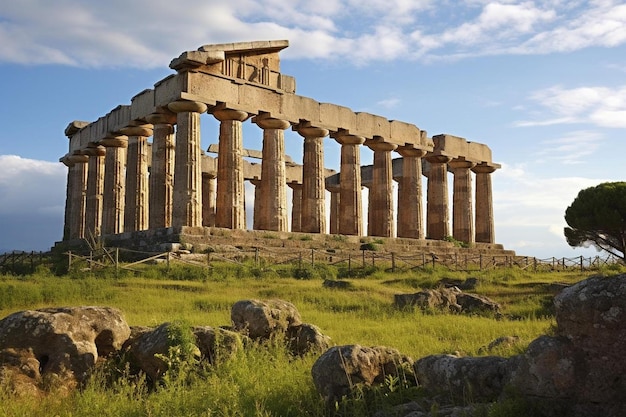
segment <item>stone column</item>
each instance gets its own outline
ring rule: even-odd
[[[339,234],[340,203],[340,187],[329,187],[327,188],[330,193],[330,211],[329,215],[330,221],[330,234]]]
[[[119,135],[105,138],[98,143],[106,148],[105,163],[105,173],[103,197],[103,208],[102,231],[102,235],[117,234],[124,232],[124,214],[125,198],[126,154],[128,143],[128,136]]]
[[[262,184],[261,180],[256,177],[249,182],[255,187],[254,199],[253,216],[253,230],[260,230],[258,225],[262,223],[261,217],[264,211],[262,206],[263,202],[262,193]]]
[[[475,166],[472,170],[476,175],[476,193],[475,197],[476,213],[475,225],[476,229],[476,233],[475,238],[476,242],[489,243],[495,243],[494,219],[493,212],[492,182],[491,174],[498,168],[485,162]]]
[[[447,174],[447,163],[451,158],[441,155],[426,156],[426,160],[430,163],[430,170],[428,175],[427,190],[427,239],[443,240],[450,235],[449,226],[449,208],[448,197]]]
[[[245,212],[245,195],[242,154],[243,150],[242,122],[248,118],[248,113],[242,111],[226,109],[213,110],[213,116],[220,121],[220,127],[218,157],[216,216],[215,226],[232,229],[245,229],[246,225]]]
[[[470,169],[475,166],[475,163],[468,161],[462,158],[452,160],[448,164],[454,175],[453,188],[453,236],[456,240],[467,243],[474,243],[475,239],[474,234],[473,219],[472,189]]]
[[[73,187],[72,180],[72,172],[70,169],[73,165],[69,160],[67,154],[59,159],[59,162],[63,163],[68,169],[66,179],[66,194],[64,216],[63,236],[62,239],[64,241],[69,240],[70,229],[71,215],[71,201],[72,195],[71,191]]]
[[[168,104],[168,110],[177,113],[176,141],[175,148],[175,168],[173,193],[174,197],[173,206],[172,226],[179,227],[183,226],[202,227],[202,201],[201,154],[200,115],[208,109],[206,104],[199,102],[181,100]]]
[[[372,185],[369,192],[368,225],[368,235],[373,236],[390,237],[394,237],[394,218],[393,195],[393,173],[391,156],[391,152],[397,148],[397,145],[389,143],[383,142],[381,137],[366,141],[365,144],[374,151],[372,175]]]
[[[287,184],[292,190],[292,201],[291,232],[305,232],[302,230],[303,216],[303,185],[295,182],[291,182]]]
[[[203,211],[202,220],[203,218],[202,224],[206,227],[211,227],[215,226],[216,198],[217,179],[214,175],[206,173],[202,173],[202,213]]]
[[[153,128],[151,124],[138,124],[121,129],[121,133],[129,136],[127,154],[126,185],[126,194],[124,228],[126,232],[145,230],[149,229],[149,193],[148,154],[149,148],[147,140],[153,133]]]
[[[363,137],[344,133],[340,131],[333,135],[334,139],[341,144],[340,181],[340,194],[339,203],[340,207],[339,220],[339,227],[338,234],[362,236],[362,207],[361,184],[360,150],[359,146],[363,144],[365,140]]]
[[[102,232],[103,199],[104,191],[105,165],[105,161],[106,149],[102,146],[88,146],[84,152],[89,156],[88,169],[86,212],[85,228],[87,237],[92,238],[101,236]]]
[[[175,158],[175,142],[174,125],[176,122],[176,115],[171,113],[156,113],[148,116],[147,121],[154,125],[152,149],[152,160],[150,173],[149,196],[149,228],[153,229],[170,227],[172,225],[173,193]]]
[[[398,197],[397,236],[401,237],[417,239],[425,239],[425,234],[423,224],[422,195],[422,168],[421,159],[426,153],[426,151],[409,146],[398,147],[398,152],[402,157],[402,176],[399,180],[398,185]]]
[[[290,126],[290,122],[260,115],[253,118],[253,122],[263,129],[263,141],[261,174],[263,206],[264,211],[259,228],[263,230],[280,231],[287,231],[286,175],[285,166],[284,137],[284,130]]]
[[[303,181],[302,188],[302,227],[300,231],[310,233],[326,233],[325,192],[324,157],[323,138],[329,134],[329,130],[303,125],[298,128],[298,133],[304,137],[303,163],[302,172]]]
[[[70,164],[71,186],[70,197],[71,201],[70,205],[69,228],[69,239],[81,239],[86,236],[85,231],[86,198],[87,192],[88,163],[89,158],[87,155],[73,154],[67,157]]]

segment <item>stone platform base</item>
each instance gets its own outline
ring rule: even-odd
[[[462,256],[515,256],[515,251],[505,250],[501,244],[476,243],[467,248],[453,242],[426,239],[388,238],[369,236],[354,236],[247,230],[237,230],[209,227],[172,227],[144,231],[130,232],[102,237],[98,243],[108,247],[118,247],[137,251],[154,253],[171,251],[176,252],[182,249],[195,253],[245,251],[267,248],[283,248],[297,250],[317,250],[331,253],[360,252],[363,244],[372,244],[377,252],[403,254],[425,254],[429,256],[447,256],[451,255]],[[85,240],[59,241],[52,250],[66,250],[89,251],[90,247]]]

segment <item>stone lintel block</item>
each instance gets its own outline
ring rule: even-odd
[[[275,90],[248,84],[240,84],[238,90],[239,90],[238,97],[239,108],[246,109],[255,109],[254,113],[258,114],[262,112],[271,114],[273,118],[287,120],[288,116],[282,113],[281,109],[282,105],[281,101],[282,94],[278,94]],[[298,122],[297,118],[294,120],[289,120],[291,122]]]
[[[438,155],[445,155],[454,158],[461,156],[468,156],[469,152],[469,146],[467,141],[463,138],[446,134],[441,134],[433,136],[434,147],[433,154]]]
[[[357,123],[356,119],[356,115],[350,108],[328,103],[320,103],[320,125],[317,127],[322,127],[334,131],[344,130],[352,134],[357,134],[355,133]]]
[[[386,118],[368,113],[362,112],[356,112],[356,129],[354,134],[368,138],[372,138],[375,136],[383,137],[385,141],[389,141],[391,134],[390,123]]]
[[[281,111],[293,122],[299,122],[301,119],[310,122],[311,126],[315,126],[317,127],[320,122],[321,117],[320,110],[320,103],[313,99],[306,97],[293,94],[285,94],[281,96]]]
[[[69,138],[77,133],[77,132],[90,124],[90,123],[91,122],[74,120],[75,121],[70,122],[66,128],[64,134]]]
[[[180,94],[187,93],[197,97],[196,101],[202,101],[206,103],[226,102],[235,103],[239,103],[239,85],[232,80],[211,74],[196,72],[189,72],[184,75],[183,87]]]
[[[389,141],[397,144],[401,146],[411,147],[428,151],[432,151],[434,147],[422,142],[422,137],[420,129],[415,125],[399,121],[393,120],[389,121],[390,127],[390,136]]]
[[[201,162],[201,169],[203,174],[205,173],[211,176],[215,177],[217,174],[217,158],[209,157],[211,156],[202,155]]]
[[[156,112],[156,107],[154,103],[154,89],[145,89],[140,93],[134,96],[131,100],[131,114],[130,116],[132,120],[145,120],[147,116],[151,114]]]
[[[302,175],[302,165],[295,165],[287,164],[285,168],[286,181],[289,185],[295,183],[301,185],[303,180]]]
[[[233,53],[234,52],[245,54],[250,52],[255,54],[264,53],[275,53],[289,46],[289,40],[267,40],[265,41],[239,42],[237,43],[211,44],[202,46],[197,50],[205,52],[218,51]]]
[[[155,107],[166,107],[169,103],[177,100],[180,98],[181,92],[186,91],[187,81],[186,73],[174,74],[167,77],[155,84],[154,93],[154,103]]]
[[[169,67],[177,71],[183,71],[217,63],[224,61],[225,55],[223,51],[216,50],[210,51],[203,51],[200,50],[196,51],[188,51],[184,52],[178,57],[173,59],[170,63]]]
[[[120,105],[107,114],[107,128],[108,132],[117,132],[131,123],[131,105]]]
[[[294,94],[296,91],[296,79],[292,76],[287,75],[283,74],[279,74],[279,83],[278,87],[286,93],[290,94]]]
[[[468,142],[468,146],[469,150],[467,157],[467,159],[478,163],[483,162],[492,162],[492,156],[490,148],[486,145],[481,143],[473,142]]]

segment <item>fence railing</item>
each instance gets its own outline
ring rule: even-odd
[[[288,264],[300,268],[322,264],[330,265],[346,269],[349,273],[371,267],[393,272],[439,267],[443,267],[455,271],[482,271],[500,268],[517,268],[533,272],[566,271],[596,271],[604,267],[619,263],[619,259],[613,256],[599,257],[589,257],[579,256],[572,258],[540,258],[524,256],[450,253],[446,254],[435,254],[427,252],[403,253],[382,252],[369,250],[353,251],[341,251],[310,249],[295,250],[291,248],[281,248],[253,247],[218,252],[214,251],[202,254],[192,254],[185,251],[156,253],[135,251],[119,248],[103,248],[98,252],[91,252],[87,255],[68,252],[68,269],[81,260],[84,266],[90,269],[106,266],[112,266],[119,270],[134,270],[139,264],[164,262],[167,266],[177,263],[200,266],[210,268],[223,262],[267,268]]]
[[[611,256],[560,258],[555,257],[542,259],[534,257],[503,255],[465,254],[454,253],[444,254],[434,254],[429,252],[395,253],[366,250],[357,251],[306,249],[254,247],[236,250],[214,251],[202,254],[194,254],[183,251],[157,253],[136,251],[120,248],[103,248],[86,253],[66,252],[67,260],[67,269],[81,269],[92,270],[100,268],[113,268],[117,271],[122,270],[138,271],[137,266],[148,263],[185,264],[210,268],[222,262],[266,268],[288,264],[301,268],[322,264],[330,265],[346,269],[348,273],[372,267],[392,272],[442,267],[455,271],[482,271],[506,267],[514,267],[533,272],[564,271],[594,271],[621,262],[618,258]],[[21,275],[33,273],[39,265],[48,265],[52,263],[52,252],[14,252],[0,254],[0,272]]]

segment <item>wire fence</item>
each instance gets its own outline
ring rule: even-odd
[[[614,256],[607,256],[560,258],[555,257],[542,259],[536,257],[452,252],[447,254],[426,252],[407,252],[397,253],[368,250],[351,251],[345,250],[330,250],[256,247],[242,248],[235,250],[215,251],[199,254],[185,251],[169,252],[145,252],[119,248],[107,248],[103,247],[87,252],[65,252],[66,270],[112,268],[117,271],[124,270],[139,272],[142,264],[164,263],[168,267],[174,264],[182,264],[210,268],[225,263],[258,268],[269,268],[289,265],[301,269],[322,264],[345,269],[349,274],[364,269],[373,268],[393,272],[441,267],[454,271],[474,272],[503,268],[515,268],[535,272],[580,271],[596,271],[622,262]],[[50,252],[14,252],[0,254],[0,273],[22,275],[33,273],[41,265],[52,266],[54,254]]]

